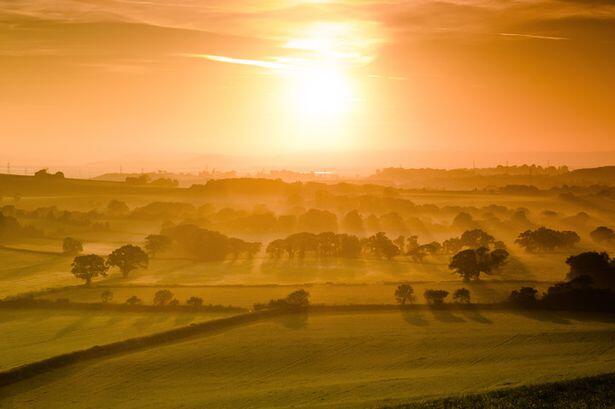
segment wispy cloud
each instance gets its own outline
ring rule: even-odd
[[[273,61],[250,59],[237,58],[225,56],[206,54],[181,54],[181,56],[204,59],[211,61],[217,62],[234,64],[252,66],[263,68],[272,69],[287,69],[291,67],[290,65]]]
[[[566,37],[548,36],[531,34],[511,33],[499,33],[500,36],[513,37],[518,37],[534,39],[549,40],[554,40],[559,41],[564,40],[568,40],[570,39]]]

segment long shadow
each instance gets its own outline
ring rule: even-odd
[[[298,313],[296,314],[282,315],[273,319],[274,322],[281,325],[286,328],[293,330],[299,330],[307,328],[308,324],[308,313]]]
[[[460,314],[467,318],[469,320],[483,324],[493,324],[493,321],[482,315],[478,309],[474,308],[471,306],[467,307],[469,308],[464,308],[460,310],[459,309]]]
[[[408,323],[415,326],[428,326],[429,322],[424,317],[418,310],[402,310],[402,318]]]
[[[429,310],[436,320],[446,323],[458,323],[465,322],[464,319],[451,313],[451,311],[447,309],[435,308],[430,308]]]
[[[554,311],[532,310],[523,310],[519,309],[517,310],[509,310],[514,314],[538,321],[547,322],[564,325],[570,325],[571,321],[563,317],[562,313]]]

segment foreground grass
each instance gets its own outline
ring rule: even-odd
[[[527,386],[517,388],[500,390],[487,393],[454,398],[450,398],[426,402],[388,407],[392,409],[445,409],[449,408],[462,409],[513,409],[522,408],[545,409],[606,409],[615,407],[615,373],[572,380],[568,381]]]
[[[183,312],[161,312],[157,313],[77,310],[13,309],[1,308],[0,314],[0,372],[14,367],[76,350],[158,332],[190,324],[227,316],[227,314],[219,314]]]
[[[609,321],[612,317],[585,315],[565,319],[548,314],[526,316],[504,311],[415,311],[318,314],[296,314],[271,318],[211,334],[197,336],[164,345],[82,361],[0,388],[0,406],[39,408],[157,407],[274,408],[369,408],[434,399],[457,394],[487,392],[503,388],[563,380],[613,371],[615,324]]]

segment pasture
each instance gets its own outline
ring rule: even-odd
[[[172,328],[225,316],[222,314],[191,312],[131,312],[46,309],[24,309],[0,308],[0,371],[72,351],[166,330]]]
[[[615,325],[612,318],[580,314],[572,316],[542,313],[524,314],[490,311],[416,310],[402,312],[317,314],[280,317],[171,344],[79,363],[69,367],[58,369],[4,388],[1,392],[8,407],[51,408],[71,406],[77,408],[110,407],[121,408],[156,407],[277,408],[301,407],[344,408],[375,407],[461,394],[485,392],[501,388],[562,380],[612,371],[615,357]]]

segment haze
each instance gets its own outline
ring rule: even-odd
[[[350,152],[437,152],[432,156],[454,161],[458,152],[470,152],[475,161],[510,152],[602,152],[614,150],[615,56],[615,7],[611,1],[413,1],[158,1],[50,1],[0,0],[0,137],[6,150],[0,159],[24,162],[87,163],[129,156],[176,157],[203,154],[254,156],[327,153],[343,156]],[[442,165],[442,161],[422,159],[421,165]],[[605,159],[592,157],[593,165]]]

